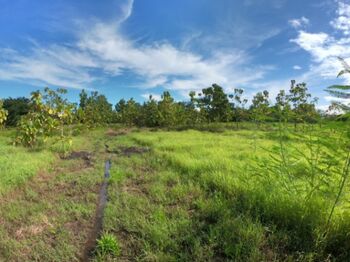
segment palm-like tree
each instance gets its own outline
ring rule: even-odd
[[[331,95],[334,97],[339,98],[346,99],[350,99],[350,85],[333,85],[324,90],[326,91]],[[350,66],[343,58],[339,57],[338,58],[343,66],[343,70],[342,70],[338,73],[337,77],[339,77],[345,74],[350,74]],[[338,101],[334,102],[332,102],[333,106],[334,106],[342,110],[346,113],[350,113],[350,103],[343,103]]]

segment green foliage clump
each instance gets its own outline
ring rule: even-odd
[[[3,108],[3,102],[4,101],[0,100],[0,127],[4,124],[6,120],[8,115],[8,111],[7,110]]]
[[[30,99],[23,97],[19,97],[17,98],[10,98],[4,99],[3,107],[8,111],[8,116],[6,122],[6,126],[17,126],[17,125],[20,121],[21,117],[25,115],[29,112],[30,107],[29,102],[30,104]]]
[[[92,92],[90,96],[88,96],[84,89],[80,94],[80,100],[79,107],[76,113],[76,122],[84,124],[90,127],[107,124],[112,122],[113,117],[113,113],[112,106],[107,100],[106,96],[98,94],[96,91]]]
[[[326,90],[329,94],[336,98],[348,99],[350,98],[350,94],[348,91],[350,90],[350,86],[348,85],[333,85],[329,87]],[[345,113],[349,113],[350,111],[350,105],[347,103],[337,101],[333,101],[331,107],[331,109],[336,109],[344,111]],[[345,74],[350,74],[350,65],[343,58],[339,57],[338,59],[339,59],[343,66],[343,70],[342,70],[338,73],[337,77],[339,77]]]
[[[28,114],[22,117],[18,127],[18,132],[15,143],[30,147],[34,147],[40,142],[45,142],[50,137],[55,135],[59,132],[58,142],[66,145],[61,147],[65,151],[61,153],[65,154],[69,151],[71,144],[70,134],[65,134],[65,126],[70,125],[73,120],[73,110],[74,106],[61,96],[68,92],[64,89],[58,89],[55,91],[45,87],[44,95],[38,91],[32,93],[30,101],[30,110]]]
[[[116,257],[120,255],[121,251],[121,249],[117,240],[115,236],[111,234],[107,233],[103,233],[100,239],[97,240],[97,250],[96,248],[97,256],[100,258],[104,258],[110,255],[113,257]]]

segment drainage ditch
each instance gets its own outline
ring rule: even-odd
[[[97,240],[98,239],[100,238],[103,227],[103,222],[104,210],[107,203],[108,197],[108,181],[110,177],[111,160],[106,160],[105,165],[104,179],[100,189],[99,196],[98,204],[96,209],[94,225],[89,234],[87,244],[86,242],[84,253],[82,258],[81,261],[89,261],[92,257],[94,252],[96,248]]]

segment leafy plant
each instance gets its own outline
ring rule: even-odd
[[[115,236],[109,233],[104,233],[101,237],[101,238],[97,240],[97,255],[102,258],[105,257],[109,255],[111,255],[115,257],[119,256],[121,252],[121,249],[117,240]]]
[[[248,100],[246,99],[242,99],[242,97],[244,90],[235,88],[234,90],[234,94],[233,95],[229,95],[230,98],[234,100],[233,105],[234,118],[236,122],[236,126],[238,129],[238,123],[244,119],[245,115],[245,105],[247,104]]]
[[[55,91],[45,87],[43,96],[39,91],[32,93],[30,101],[30,112],[22,118],[18,128],[18,132],[15,143],[30,147],[37,145],[39,140],[44,142],[51,136],[55,135],[55,132],[59,131],[59,137],[58,142],[61,143],[64,150],[63,154],[66,154],[70,147],[66,145],[71,145],[70,134],[65,134],[65,126],[71,125],[73,118],[73,105],[61,96],[67,93],[66,89],[58,89]]]
[[[22,116],[27,114],[29,111],[29,106],[30,100],[27,98],[23,97],[19,97],[17,98],[10,98],[4,99],[3,104],[3,108],[7,110],[8,114],[6,122],[6,126],[17,126]]]
[[[259,126],[260,124],[266,120],[269,114],[269,92],[265,90],[263,92],[259,92],[253,97],[251,109],[254,122]]]
[[[349,99],[350,95],[349,91],[350,89],[350,85],[331,85],[333,86],[329,86],[326,90],[328,93],[336,98]],[[343,69],[338,73],[337,77],[343,76],[345,74],[350,74],[350,65],[343,58],[339,57],[338,58],[343,65]],[[342,102],[337,101],[333,101],[333,105],[335,105],[340,109],[347,113],[350,112],[350,105]]]
[[[4,101],[0,100],[0,127],[4,124],[6,120],[8,115],[8,111],[3,108],[3,102]]]

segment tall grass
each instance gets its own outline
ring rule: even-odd
[[[179,132],[155,132],[132,134],[133,139],[139,143],[154,147],[157,155],[167,160],[167,165],[171,166],[175,172],[180,173],[182,177],[198,183],[210,195],[215,195],[220,191],[220,199],[229,203],[230,208],[253,221],[257,221],[266,227],[273,231],[270,238],[274,240],[273,248],[277,248],[277,254],[289,254],[294,258],[315,259],[340,256],[337,249],[331,248],[336,241],[342,250],[346,250],[349,241],[347,221],[350,217],[344,210],[346,206],[344,200],[349,196],[345,189],[349,187],[347,179],[349,161],[342,164],[344,159],[348,159],[339,141],[339,132],[334,133],[325,127],[305,126],[301,132],[295,132],[288,126],[278,126],[269,132],[248,130],[232,131],[228,130],[218,133],[193,131]],[[322,247],[317,243],[327,230],[327,236]],[[256,151],[252,154],[251,139],[256,139],[255,145]],[[343,251],[341,256],[350,258],[350,251]],[[340,239],[346,240],[342,244]],[[222,231],[223,237],[226,232]]]

